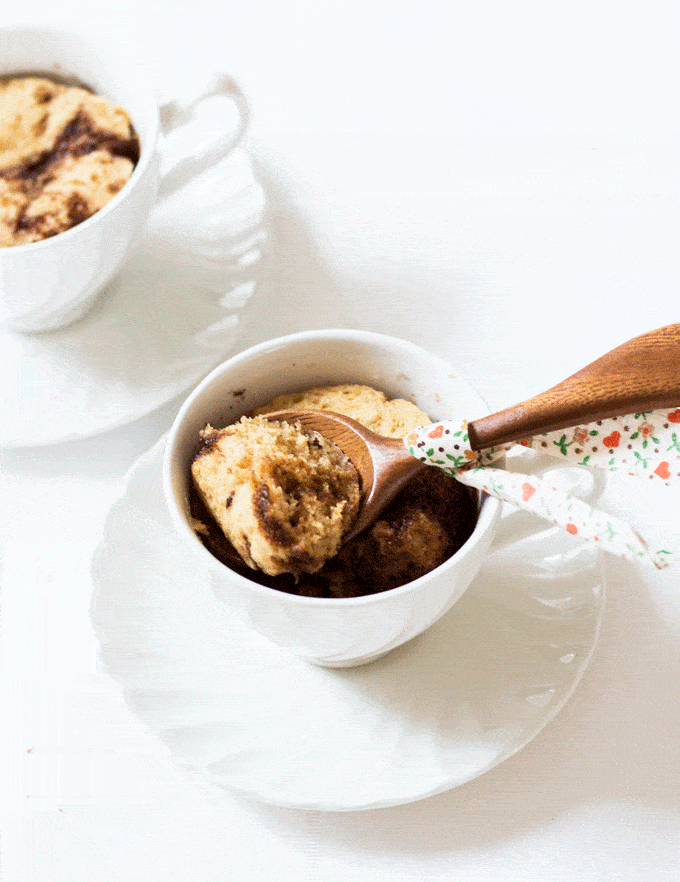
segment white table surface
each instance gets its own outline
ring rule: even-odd
[[[350,2],[242,3],[121,0],[108,6],[73,0],[58,11],[60,23],[106,37],[155,82],[166,87],[197,66],[231,71],[249,95],[254,115],[247,143],[268,196],[272,240],[259,288],[244,313],[237,349],[293,330],[355,326],[406,338],[452,360],[495,410],[535,394],[636,334],[678,321],[680,173],[677,42],[670,4],[554,4]],[[100,669],[88,612],[91,590],[88,562],[128,468],[168,428],[178,401],[133,424],[94,439],[3,454],[4,485],[2,878],[7,882],[199,882],[218,879],[259,880],[677,880],[680,874],[680,601],[677,567],[660,572],[608,558],[608,600],[599,644],[585,677],[561,713],[522,751],[479,779],[436,797],[389,809],[332,814],[275,808],[198,790],[128,709],[117,686]],[[607,503],[680,551],[679,491],[620,479],[607,482]],[[18,22],[56,22],[55,4],[37,0],[11,13]]]

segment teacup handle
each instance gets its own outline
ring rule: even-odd
[[[164,136],[168,136],[179,127],[188,123],[191,119],[198,105],[206,99],[216,96],[223,96],[232,100],[236,106],[239,116],[238,123],[233,132],[227,135],[221,132],[216,132],[210,141],[197,145],[198,153],[183,156],[177,160],[169,162],[161,150],[161,180],[158,198],[166,197],[189,178],[203,171],[216,161],[225,157],[240,143],[249,124],[250,110],[246,97],[234,79],[229,74],[217,74],[207,88],[186,104],[174,99],[159,105],[160,126]]]

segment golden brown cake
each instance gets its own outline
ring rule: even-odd
[[[270,575],[313,573],[338,551],[344,533],[356,517],[360,498],[359,482],[356,470],[337,447],[315,432],[304,432],[297,426],[269,421],[262,417],[243,418],[235,424],[219,431],[207,426],[202,433],[202,447],[191,465],[194,483],[207,509],[246,564]]]
[[[429,424],[432,420],[414,404],[404,399],[388,399],[384,393],[364,385],[352,384],[342,384],[337,386],[313,388],[305,391],[286,394],[279,396],[253,412],[259,414],[288,409],[310,409],[336,412],[350,417],[380,435],[395,438],[404,437],[413,427]]]
[[[198,535],[211,553],[229,567],[258,582],[280,590],[309,596],[342,598],[368,594],[390,589],[414,580],[440,565],[458,549],[473,532],[477,515],[477,501],[468,489],[433,466],[416,476],[388,507],[374,525],[344,545],[317,570],[272,576],[246,566],[240,548],[233,546],[198,494],[194,493],[191,503]],[[402,399],[388,400],[383,393],[366,386],[342,385],[314,389],[282,396],[257,409],[257,415],[289,408],[331,410],[352,417],[374,431],[390,437],[404,437],[413,427],[431,423],[430,418],[411,403]],[[209,428],[205,439],[212,437]]]
[[[57,83],[42,77],[18,77],[0,81],[0,247],[24,244],[51,237],[80,223],[105,206],[127,182],[139,157],[139,143],[127,113],[107,100],[84,89]]]

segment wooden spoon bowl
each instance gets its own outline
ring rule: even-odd
[[[303,410],[290,409],[264,414],[268,420],[300,424],[302,428],[315,431],[337,446],[347,457],[357,470],[361,491],[361,501],[357,519],[343,541],[348,541],[372,524],[388,504],[417,472],[427,468],[437,468],[425,464],[409,454],[400,438],[395,439],[379,435],[349,417],[331,411]]]

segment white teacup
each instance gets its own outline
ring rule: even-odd
[[[499,523],[500,502],[487,496],[481,504],[476,530],[460,550],[440,566],[415,581],[381,593],[353,598],[320,599],[287,594],[251,581],[219,562],[205,549],[192,528],[189,510],[190,464],[198,446],[200,430],[208,423],[220,428],[283,392],[342,383],[357,383],[373,386],[391,397],[409,398],[435,421],[457,413],[470,414],[471,419],[490,413],[480,396],[455,374],[449,363],[409,342],[378,334],[347,330],[304,332],[257,345],[219,366],[193,391],[179,411],[167,439],[163,471],[164,491],[179,539],[196,561],[196,579],[211,577],[215,594],[257,631],[306,660],[329,667],[353,666],[371,661],[419,634],[443,615],[465,591],[483,563]]]
[[[161,175],[160,137],[186,122],[195,106],[205,98],[218,94],[227,96],[238,105],[239,123],[230,133],[216,132],[210,143],[200,143],[200,152],[162,170],[168,191],[235,147],[244,133],[248,117],[247,103],[241,91],[230,77],[219,77],[187,106],[170,103],[159,108],[149,85],[141,80],[137,71],[75,34],[52,28],[30,27],[9,27],[0,29],[0,77],[38,74],[87,87],[127,110],[140,141],[140,158],[128,182],[104,207],[82,223],[51,238],[29,244],[0,248],[0,295],[2,299],[2,317],[13,329],[28,332],[50,331],[79,319],[92,307],[106,285],[121,268],[142,230],[157,197]]]

